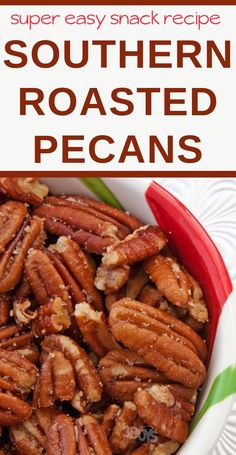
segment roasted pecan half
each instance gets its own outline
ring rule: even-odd
[[[109,440],[113,453],[121,454],[126,453],[133,449],[136,445],[136,441],[143,427],[137,419],[137,412],[135,404],[128,401],[124,403],[124,404],[121,410],[118,414],[115,420],[115,424]]]
[[[189,281],[179,265],[174,258],[170,257],[166,257],[159,255],[157,255],[152,258],[147,259],[145,262],[145,267],[147,272],[151,279],[156,285],[161,294],[165,296],[170,302],[177,306],[186,308],[190,293],[190,285]]]
[[[151,279],[156,285],[158,289],[172,304],[182,308],[187,308],[193,318],[200,322],[208,322],[208,311],[203,297],[203,293],[198,282],[179,264],[175,258],[171,257],[166,257],[159,255],[157,255],[151,258],[145,260],[145,268]]]
[[[112,404],[107,408],[101,417],[101,425],[107,437],[108,438],[109,438],[113,430],[115,425],[115,421],[117,417],[121,410],[120,406],[116,405],[117,404]]]
[[[78,434],[78,454],[89,455],[92,453],[95,455],[113,455],[104,430],[95,418],[91,415],[82,415],[82,417],[76,421]]]
[[[198,388],[204,380],[205,376],[205,369],[204,365],[200,359],[205,359],[206,355],[206,346],[203,340],[192,330],[186,325],[172,316],[160,310],[138,302],[128,299],[123,299],[112,305],[109,317],[109,323],[114,337],[126,347],[134,351],[144,359],[146,363],[150,364],[162,371],[170,381],[179,382],[188,387]]]
[[[0,328],[0,348],[10,350],[16,350],[29,344],[33,339],[33,334],[29,332],[24,332],[23,328],[18,326],[14,324],[10,324]]]
[[[9,197],[17,201],[22,201],[34,205],[40,205],[48,193],[48,189],[46,185],[42,184],[35,178],[27,177],[29,178],[0,178],[0,190]]]
[[[0,392],[0,424],[3,426],[9,426],[14,425],[25,420],[29,418],[32,412],[32,409],[30,405],[22,399],[18,397],[14,396],[9,393]]]
[[[1,349],[0,350],[0,390],[1,388],[0,397],[0,425],[5,426],[9,426],[20,422],[30,417],[32,410],[30,405],[24,401],[24,397],[30,392],[34,385],[36,380],[37,370],[35,366],[26,359],[15,352],[11,352]]]
[[[0,234],[0,253],[2,253],[10,241],[15,237],[23,222],[27,214],[27,208],[25,204],[19,202],[13,201],[9,201],[4,204],[0,206],[0,227],[1,225]]]
[[[46,435],[48,431],[52,424],[53,420],[60,412],[57,408],[51,408],[47,409],[42,409],[34,411],[31,417],[27,420],[17,425],[12,426],[10,429],[10,438],[13,446],[18,454],[22,455],[42,455],[46,450],[46,442],[47,438]]]
[[[65,401],[71,401],[75,394],[76,386],[73,368],[69,360],[65,357],[63,353],[59,351],[55,351],[48,354],[41,367],[39,376],[35,387],[34,394],[33,403],[35,407],[46,408],[52,406],[56,400]]]
[[[100,401],[102,394],[102,386],[97,372],[84,350],[70,338],[63,335],[49,335],[42,343],[42,347],[45,353],[55,353],[55,351],[60,351],[64,357],[71,365],[73,369],[73,372],[76,385],[76,390],[72,400],[72,405],[79,410],[84,410],[92,403]],[[38,399],[38,390],[35,393],[35,403]],[[36,387],[42,395],[42,386]],[[47,382],[45,385],[45,390],[47,393]],[[66,388],[67,386],[67,380],[66,382]],[[42,375],[42,371],[40,375]]]
[[[30,298],[32,293],[30,285],[28,280],[27,279],[25,272],[24,272],[20,283],[18,287],[14,290],[14,293],[13,298],[16,299],[26,299]]]
[[[25,220],[19,231],[15,237],[2,254],[0,261],[0,293],[8,292],[14,288],[19,282],[22,276],[24,267],[24,262],[27,254],[30,249],[37,238],[41,233],[43,229],[42,219],[41,221],[38,217],[30,217]]]
[[[83,218],[81,228],[88,232],[93,232],[98,235],[104,237],[110,237],[115,239],[122,239],[130,233],[130,229],[113,218],[93,208],[87,204],[85,204],[78,198],[72,196],[58,197],[52,196],[47,198],[46,203],[54,206],[58,206],[75,210],[78,214],[79,212]],[[94,227],[95,222],[101,225],[98,227]],[[73,220],[71,224],[73,227]]]
[[[166,376],[162,373],[149,365],[145,364],[142,358],[135,353],[126,349],[121,349],[118,351],[111,351],[99,361],[99,373],[103,383],[106,393],[115,400],[123,403],[126,401],[132,401],[134,394],[138,388],[143,388],[150,387],[150,384],[155,383],[163,383],[167,382]]]
[[[34,336],[39,337],[47,335],[54,333],[58,333],[65,330],[69,328],[71,324],[71,320],[66,303],[64,303],[60,297],[55,297],[50,300],[47,304],[40,306],[37,313],[37,317],[34,321],[32,325],[32,329]]]
[[[25,270],[27,278],[33,291],[37,301],[39,305],[43,305],[48,303],[51,299],[56,297],[60,297],[62,301],[66,304],[68,311],[71,314],[73,310],[70,296],[65,284],[61,276],[56,269],[53,263],[45,252],[40,250],[34,249],[29,252],[25,265]]]
[[[152,442],[144,444],[137,449],[133,451],[131,455],[171,455],[175,453],[177,453],[176,452],[180,446],[180,444],[175,441],[168,440],[160,442],[154,443],[152,443]]]
[[[155,226],[146,225],[141,227],[128,236],[117,244],[113,246],[109,247],[107,252],[104,256],[102,261],[104,265],[109,266],[117,266],[127,264],[131,264],[142,260],[157,253],[166,245],[167,241],[166,237],[164,233],[159,227]]]
[[[74,425],[72,418],[67,415],[63,414],[58,414],[60,415],[56,416],[48,432],[47,437],[47,455],[76,455],[77,451],[76,450],[76,437]]]
[[[143,288],[138,296],[137,300],[141,302],[149,305],[153,307],[159,307],[160,303],[161,303],[162,295],[160,291],[156,288],[150,284],[146,284]]]
[[[178,442],[181,443],[185,442],[188,434],[188,424],[194,412],[194,405],[181,399],[177,396],[175,396],[169,388],[169,386],[155,384],[148,389],[137,391],[134,398],[134,401],[136,405],[138,414],[146,424],[154,428],[157,432],[163,436]]]
[[[148,276],[146,273],[142,264],[135,264],[130,273],[129,278],[126,285],[126,289],[125,296],[132,299],[136,299],[139,295],[143,288],[147,283],[149,281]]]
[[[21,356],[16,352],[12,351],[8,351],[4,349],[0,349],[0,374],[1,388],[5,390],[15,391],[16,393],[23,394],[29,393],[33,387],[36,381],[37,372],[37,368],[33,364],[33,363]]]
[[[127,229],[125,233],[116,224],[111,221],[107,221],[76,206],[72,202],[57,198],[47,198],[45,203],[35,210],[35,214],[45,219],[45,228],[51,232],[60,235],[72,235],[72,238],[81,244],[85,246],[86,251],[89,251],[89,245],[96,247],[89,252],[102,253],[106,250],[107,246],[117,242],[127,235]],[[102,239],[102,244],[100,243],[99,239]],[[82,237],[79,236],[82,231]],[[60,203],[58,204],[58,199]],[[73,235],[78,233],[78,235]]]
[[[81,229],[79,230],[73,230],[73,228],[68,226],[62,221],[60,221],[56,218],[47,218],[43,217],[45,229],[51,233],[58,236],[68,236],[78,243],[82,247],[85,252],[98,254],[101,255],[106,251],[107,247],[114,243],[114,239],[107,237],[101,237],[97,235],[90,232],[87,232]]]
[[[189,281],[190,285],[191,293],[188,301],[188,305],[187,305],[190,316],[196,321],[200,323],[206,323],[209,319],[207,306],[205,301],[204,298],[203,292],[199,284],[195,278],[191,275],[183,268],[183,270]]]
[[[129,275],[130,271],[130,267],[126,265],[115,267],[106,266],[102,264],[97,270],[95,281],[95,285],[98,289],[103,291],[107,294],[108,293],[115,292],[122,288],[123,285],[127,282]]]
[[[126,287],[125,285],[116,291],[108,293],[105,297],[105,307],[106,307],[108,314],[110,311],[110,307],[111,309],[112,304],[120,300],[125,297],[126,297]]]
[[[83,293],[78,283],[66,267],[62,260],[60,256],[55,250],[55,245],[50,245],[48,249],[44,249],[44,253],[49,257],[54,266],[61,277],[64,283],[64,285],[71,297],[72,303],[73,301],[74,305],[80,302],[84,301],[85,298]]]
[[[128,297],[134,299],[138,298],[139,301],[139,296],[148,281],[148,277],[142,265],[136,263],[131,269],[125,265],[120,268],[122,275],[124,272],[124,279],[119,283],[115,287],[119,289],[108,293],[105,298],[105,305],[109,313],[112,303],[117,301],[124,297]],[[111,269],[116,270],[116,273],[118,273],[119,267],[115,267],[113,268],[102,266],[98,272],[96,280],[97,280],[99,286],[103,287],[102,281],[104,278],[106,287],[108,283],[106,278],[105,272],[111,273]],[[120,286],[124,281],[124,285],[120,288]],[[114,286],[111,286],[112,290]],[[129,276],[127,275],[129,271]],[[106,288],[106,293],[108,290]]]
[[[140,227],[141,223],[135,218],[121,210],[112,207],[106,204],[85,198],[81,196],[71,196],[48,197],[45,202],[36,212],[40,216],[45,218],[45,228],[56,235],[69,235],[87,251],[100,254],[104,253],[108,246],[126,237],[132,231]]]
[[[27,326],[32,323],[33,320],[36,319],[37,315],[38,314],[36,308],[34,311],[32,308],[32,302],[27,298],[15,298],[13,302],[13,313],[16,324],[22,326]]]
[[[38,360],[38,350],[36,346],[33,341],[33,336],[32,332],[25,332],[23,328],[18,326],[14,324],[12,324],[0,328],[0,348],[8,350],[17,352],[19,355],[23,356],[29,360],[34,363]]]
[[[55,204],[66,204],[64,205],[70,204],[71,207],[77,207],[86,212],[93,214],[97,217],[102,219],[113,223],[126,233],[127,232],[127,228],[131,231],[133,231],[141,226],[142,223],[136,218],[129,213],[102,202],[101,201],[97,201],[81,195],[63,195],[59,197],[55,197],[47,198],[47,201],[51,202]]]
[[[10,301],[10,296],[8,295],[0,295],[0,326],[1,326],[5,325],[8,321],[10,314],[10,306],[11,308]]]
[[[75,279],[79,284],[82,291],[85,295],[85,300],[89,303],[94,306],[95,309],[100,310],[103,308],[102,301],[100,294],[96,288],[94,284],[94,271],[92,266],[87,257],[76,242],[66,237],[60,237],[57,242],[56,246],[56,250],[60,255],[65,265],[69,271]]]
[[[119,349],[119,346],[112,335],[107,323],[105,315],[103,312],[95,311],[89,304],[85,303],[81,303],[76,305],[74,315],[79,328],[84,340],[89,346],[91,349],[99,358],[104,356],[108,351],[115,349]]]

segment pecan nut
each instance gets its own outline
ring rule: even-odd
[[[47,335],[54,333],[58,333],[65,330],[69,328],[71,324],[71,320],[70,316],[68,312],[67,305],[62,301],[60,297],[56,297],[50,300],[47,304],[40,306],[37,312],[37,316],[32,325],[32,330],[35,337],[39,337]]]
[[[105,306],[108,313],[109,314],[112,304],[120,300],[125,297],[126,297],[126,287],[125,285],[116,291],[111,292],[106,295],[105,298]]]
[[[82,246],[86,251],[103,254],[108,246],[126,237],[132,231],[140,227],[141,223],[135,218],[119,209],[116,209],[103,203],[79,196],[73,196],[48,197],[45,202],[36,212],[40,216],[45,218],[45,228],[56,235],[69,235]]]
[[[67,203],[69,202],[79,207],[83,210],[95,214],[98,218],[105,219],[112,222],[117,224],[123,230],[127,231],[127,227],[131,231],[138,229],[141,225],[140,221],[129,213],[102,202],[101,201],[97,201],[81,195],[66,195],[60,197],[60,204],[63,198]]]
[[[27,278],[33,291],[37,301],[39,305],[43,305],[48,303],[51,299],[56,297],[60,297],[62,301],[66,304],[69,312],[71,314],[73,310],[70,296],[65,284],[62,278],[56,269],[53,263],[45,252],[37,249],[34,249],[29,252],[25,265],[25,270]]]
[[[29,178],[0,178],[0,190],[9,197],[17,201],[22,201],[34,205],[40,205],[48,193],[48,189],[46,185],[42,184],[35,178],[27,177]]]
[[[81,303],[76,305],[74,315],[79,328],[84,340],[89,346],[91,349],[99,358],[104,356],[108,351],[115,349],[120,349],[118,344],[113,337],[107,323],[106,318],[103,312],[99,312],[94,310],[89,304],[85,303]]]
[[[159,255],[157,255],[151,258],[145,260],[145,268],[151,279],[156,285],[158,289],[172,304],[182,308],[186,308],[194,319],[200,322],[208,322],[208,312],[199,283],[179,264],[175,258],[171,257],[166,257]]]
[[[13,425],[29,418],[31,414],[32,410],[31,406],[26,402],[24,401],[24,397],[30,392],[36,382],[37,368],[32,363],[15,352],[10,352],[0,348],[0,390],[1,388],[0,399],[1,406],[0,415],[0,425],[7,426]]]
[[[76,438],[73,420],[68,415],[62,414],[58,414],[60,415],[56,416],[48,432],[47,439],[47,455],[76,455]]]
[[[24,272],[21,281],[19,285],[14,291],[13,299],[26,299],[31,297],[32,291],[31,293],[31,288],[26,276],[25,271]]]
[[[171,381],[178,382],[188,387],[198,388],[205,379],[205,367],[201,359],[205,359],[206,355],[206,347],[204,341],[193,331],[186,325],[172,316],[160,310],[127,298],[113,304],[111,310],[109,317],[109,323],[114,337],[126,347],[134,351],[148,363],[162,371]]]
[[[95,281],[95,285],[98,289],[104,291],[107,295],[107,293],[116,292],[123,287],[123,285],[127,282],[130,272],[130,267],[126,265],[114,267],[106,266],[102,264],[97,270]]]
[[[55,250],[55,245],[50,245],[49,248],[44,250],[44,253],[49,257],[55,268],[61,277],[64,283],[64,285],[67,290],[68,291],[72,301],[75,305],[76,303],[84,301],[85,298],[83,293],[79,285],[66,267],[62,261],[60,256],[59,255]]]
[[[141,227],[128,236],[123,240],[113,246],[109,247],[107,252],[104,256],[102,260],[103,264],[107,266],[118,266],[126,264],[131,264],[144,259],[157,253],[166,245],[167,241],[166,237],[164,233],[159,227],[155,226],[146,225]]]
[[[113,217],[110,216],[95,207],[93,202],[97,202],[87,199],[88,203],[86,203],[83,197],[77,196],[66,196],[68,195],[60,197],[52,196],[47,198],[46,203],[55,206],[65,207],[70,208],[75,210],[79,213],[84,217],[83,224],[82,228],[89,232],[88,227],[89,229],[89,222],[91,223],[91,227],[90,231],[93,232],[93,225],[92,221],[96,220],[97,224],[101,224],[102,233],[100,229],[94,233],[103,236],[103,231],[106,236],[110,236],[119,239],[123,238],[130,233],[130,229],[125,224],[121,223]],[[101,203],[101,207],[106,207],[106,204]],[[99,201],[97,205],[100,205]],[[109,205],[109,209],[111,208]]]
[[[38,349],[33,340],[33,336],[32,332],[25,332],[23,328],[13,324],[9,325],[0,328],[0,348],[15,352],[29,360],[30,362],[35,363],[37,362],[39,356]]]
[[[112,239],[115,242],[119,241],[119,231],[117,226],[111,222],[100,219],[96,216],[77,208],[73,207],[69,204],[61,205],[53,205],[46,199],[45,203],[35,210],[36,215],[46,219],[54,219],[66,225],[70,228],[75,232],[81,229],[86,232],[94,234],[100,237]]]
[[[101,425],[108,439],[109,439],[110,436],[113,430],[115,425],[115,421],[118,415],[119,412],[120,414],[120,408],[118,405],[114,404],[112,404],[106,409],[102,416],[101,421]]]
[[[56,408],[48,408],[50,409],[36,410],[29,419],[17,425],[13,425],[10,429],[10,437],[12,444],[16,451],[18,453],[22,455],[30,455],[28,454],[41,455],[45,452],[46,448],[46,443],[47,439],[46,435],[49,429],[52,424],[54,418],[58,415],[60,411]]]
[[[113,455],[108,441],[105,432],[102,427],[92,415],[82,415],[82,417],[76,421],[78,434],[78,453],[86,455],[90,455],[92,452],[95,455]]]
[[[14,425],[29,418],[32,412],[32,409],[30,405],[22,399],[7,393],[0,392],[0,401],[1,405],[0,416],[0,424],[3,426],[9,426]]]
[[[9,201],[0,206],[0,224],[1,228],[0,235],[0,253],[2,253],[10,241],[14,238],[21,226],[27,214],[27,210],[26,205],[20,202],[13,201]]]
[[[57,242],[56,246],[56,250],[60,255],[65,265],[72,275],[79,284],[85,296],[86,301],[92,305],[95,309],[100,310],[103,308],[102,299],[99,293],[94,284],[94,271],[92,266],[87,257],[76,242],[66,237],[60,237]]]
[[[16,350],[26,346],[30,344],[33,340],[33,334],[30,332],[25,332],[23,328],[24,327],[20,327],[15,324],[10,324],[0,328],[0,348],[10,350]]]
[[[128,281],[127,280],[125,296],[132,299],[136,299],[139,295],[141,292],[143,288],[148,282],[148,276],[146,273],[142,264],[136,264],[131,270]]]
[[[10,296],[6,295],[2,294],[4,295],[0,295],[0,327],[6,324],[7,324],[8,320],[10,316]]]
[[[111,351],[99,361],[99,373],[105,389],[106,393],[115,400],[123,403],[126,401],[132,401],[135,392],[140,388],[145,388],[150,387],[151,384],[156,383],[164,383],[168,381],[165,375],[159,371],[145,364],[142,358],[135,353],[126,349],[121,349],[118,351]]]
[[[0,292],[2,293],[7,292],[13,289],[19,282],[22,276],[24,267],[24,262],[27,254],[30,249],[37,238],[41,233],[43,229],[42,219],[36,217],[25,219],[18,233],[2,254],[0,261],[0,276],[1,280],[0,285]]]
[[[102,280],[103,278],[106,287],[105,291],[106,293],[112,289],[112,291],[107,294],[105,298],[105,304],[109,313],[112,303],[117,301],[124,297],[128,297],[134,299],[138,298],[140,300],[139,296],[148,281],[148,277],[142,265],[138,264],[134,264],[136,265],[129,270],[129,266],[115,267],[114,268],[102,266],[98,271],[96,281],[98,288],[99,286],[103,287]],[[114,277],[114,270],[117,274],[120,268],[120,275],[124,274],[124,277],[121,282],[118,281],[115,286],[118,290],[113,291],[114,285],[108,286],[108,281],[106,278],[105,273],[111,274],[112,269]]]
[[[141,302],[149,305],[153,307],[159,307],[162,299],[162,295],[160,291],[156,288],[149,284],[146,284],[143,288],[138,296],[138,298],[137,300]]]
[[[2,385],[1,388],[5,390],[16,391],[16,393],[23,394],[29,393],[33,387],[36,381],[37,373],[37,368],[29,361],[21,356],[17,352],[9,351],[4,349],[0,349],[0,377]]]
[[[146,424],[154,428],[160,435],[181,443],[185,442],[188,434],[188,423],[190,420],[194,411],[194,406],[174,395],[168,386],[158,385],[157,384],[152,386],[148,389],[137,391],[134,398],[135,405],[136,405],[138,414]]]
[[[84,350],[70,338],[63,335],[49,335],[42,343],[42,348],[45,353],[53,353],[56,351],[60,351],[73,368],[73,372],[76,385],[76,390],[71,403],[77,409],[83,411],[93,403],[101,401],[102,391],[102,386],[97,372]],[[37,403],[37,395],[35,400]],[[44,385],[47,389],[47,384]]]
[[[159,291],[172,303],[177,306],[186,307],[189,298],[190,290],[190,285],[188,280],[186,276],[183,272],[179,265],[174,258],[170,257],[165,257],[160,255],[156,255],[156,256],[145,261],[145,266],[146,270],[149,275],[151,280],[155,283]]]
[[[40,372],[34,391],[33,403],[35,407],[44,408],[52,406],[56,400],[65,401],[71,401],[75,395],[76,387],[73,368],[69,360],[65,358],[62,352],[58,351],[53,352],[48,354],[41,367]]]
[[[204,298],[203,292],[199,284],[195,278],[183,268],[183,270],[189,281],[190,285],[191,293],[189,297],[188,303],[188,307],[189,315],[196,321],[201,324],[208,322],[209,318],[207,306],[205,301]]]
[[[180,446],[180,444],[175,441],[169,440],[165,441],[163,441],[155,443],[152,443],[152,442],[144,444],[137,449],[133,451],[131,455],[171,455],[175,453],[177,453],[176,452]]]
[[[113,453],[124,453],[128,452],[134,448],[136,444],[136,440],[141,432],[143,426],[137,422],[137,412],[135,404],[128,401],[124,403],[124,404],[120,412],[117,416],[115,420],[115,424],[109,440]],[[133,430],[135,427],[135,433]]]
[[[37,318],[37,314],[38,314],[37,310],[32,310],[32,302],[27,298],[26,298],[19,297],[14,299],[13,304],[13,313],[16,324],[22,326],[27,326],[32,323],[33,320]]]

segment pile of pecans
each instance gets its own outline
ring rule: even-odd
[[[209,317],[201,286],[172,255],[164,232],[157,226],[145,225],[129,214],[106,204],[78,195],[48,196],[48,188],[33,178],[0,178],[0,447],[0,454],[39,455],[108,455],[112,454],[137,455],[170,455],[175,453],[188,436],[189,423],[194,414],[198,391],[205,378],[206,343],[200,334]]]

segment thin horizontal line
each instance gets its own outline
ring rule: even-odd
[[[236,0],[228,1],[224,3],[218,0],[201,0],[189,1],[183,2],[185,1],[178,2],[178,0],[167,0],[166,2],[162,1],[152,0],[148,0],[148,3],[143,1],[136,0],[135,2],[128,2],[125,0],[120,0],[114,1],[108,0],[104,0],[101,2],[93,1],[89,1],[85,3],[82,3],[77,0],[72,0],[68,3],[62,0],[55,0],[45,1],[47,0],[35,1],[31,0],[29,5],[28,1],[18,1],[10,2],[6,0],[0,0],[0,5],[27,5],[29,6],[34,5],[64,5],[69,6],[74,5],[83,6],[94,5],[98,6],[111,5],[115,6],[116,5],[132,6],[141,5],[149,6],[150,5],[158,5],[162,6],[171,5],[181,6],[192,5],[214,5],[223,6],[236,5]]]
[[[17,177],[24,176],[47,177],[236,177],[236,171],[217,171],[211,170],[213,171],[77,171],[11,171],[0,171],[0,177]]]

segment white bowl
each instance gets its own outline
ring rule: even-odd
[[[235,327],[236,315],[235,292],[233,291],[228,297],[223,308],[219,321],[215,339],[213,352],[208,370],[207,379],[201,392],[197,412],[200,412],[209,396],[214,403],[202,417],[184,445],[178,453],[182,455],[206,455],[210,454],[219,455],[236,455],[236,409],[235,394],[231,393],[236,391],[236,332]],[[145,192],[150,183],[150,179],[142,179],[115,178],[111,179],[104,179],[108,186],[126,209],[146,223],[152,223],[156,222],[145,198]],[[49,186],[51,193],[80,193],[95,197],[77,178],[50,178],[41,180]],[[167,187],[173,187],[175,193],[181,198],[186,199],[186,189],[188,197],[189,206],[193,205],[193,198],[196,197],[195,191],[198,184],[202,187],[204,179],[196,183],[194,192],[191,179],[173,179],[165,180],[161,183]],[[236,241],[236,224],[233,230],[224,228],[232,222],[232,212],[229,211],[222,226],[222,235],[225,242],[225,236],[233,236]],[[219,180],[216,191],[205,193],[210,208],[212,199],[213,204],[213,193],[221,194],[225,187],[224,179]],[[223,255],[226,262],[230,261],[229,254],[227,248]],[[236,214],[236,190],[231,189],[235,204],[234,208]],[[213,221],[218,216],[216,212],[212,216]],[[230,270],[231,278],[234,271]],[[205,187],[209,186],[205,180]],[[233,238],[229,238],[229,245]]]

